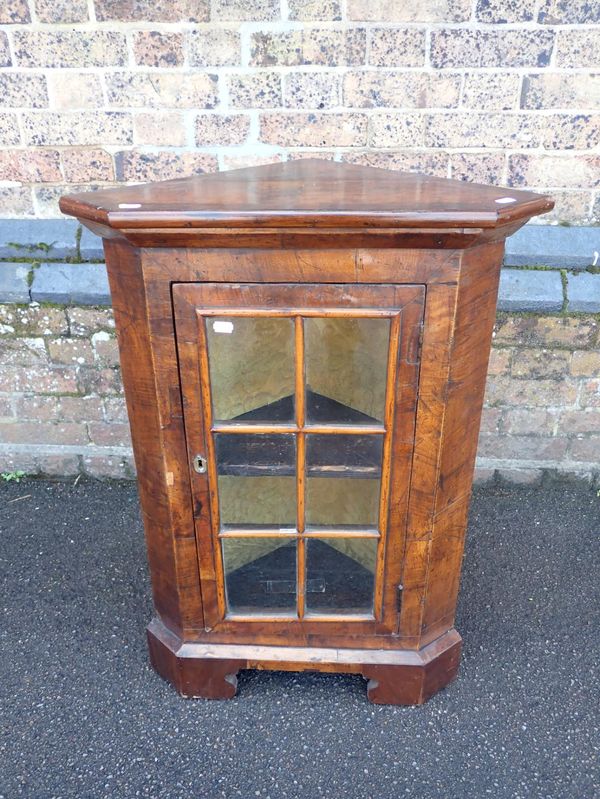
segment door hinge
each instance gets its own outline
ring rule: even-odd
[[[397,588],[396,595],[397,611],[400,612],[401,610],[402,603],[403,585],[398,583]]]
[[[418,349],[419,357],[421,352],[423,343],[424,335],[424,328],[425,326],[423,321],[419,324],[418,345]]]

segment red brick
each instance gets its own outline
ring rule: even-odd
[[[570,460],[591,462],[596,464],[600,462],[600,435],[585,438],[571,440],[570,456]]]
[[[542,438],[523,436],[504,436],[489,434],[481,434],[479,442],[478,453],[479,457],[498,459],[535,460],[552,460],[557,461],[563,459],[566,453],[569,440],[565,438],[552,437]]]
[[[58,150],[47,150],[24,149],[20,150],[0,150],[0,180],[25,182],[23,183],[59,182],[63,179],[60,169],[60,160]]]
[[[111,154],[103,149],[96,148],[94,149],[85,149],[63,150],[61,155],[65,179],[73,183],[97,181],[114,181],[114,167]]]
[[[5,444],[49,444],[56,445],[88,444],[88,437],[85,424],[69,422],[52,423],[27,421],[16,421],[1,424],[0,437]]]
[[[107,422],[128,422],[128,415],[126,403],[124,397],[104,398],[104,414]]]
[[[43,394],[53,394],[78,393],[77,369],[69,367],[54,367],[46,366],[26,367],[10,367],[0,366],[0,391],[18,391]]]
[[[94,358],[90,342],[84,339],[74,338],[60,338],[48,341],[48,347],[50,358],[53,363],[68,365],[79,365],[93,363]]]
[[[558,429],[562,435],[589,433],[600,433],[600,409],[577,409],[563,411],[560,415]]]
[[[130,446],[131,444],[129,424],[114,422],[108,423],[98,422],[91,422],[87,425],[90,439],[94,444],[101,446]]]
[[[133,46],[136,63],[144,66],[155,67],[175,67],[183,65],[184,61],[183,40],[183,34],[175,32],[145,31],[140,31],[133,34]]]
[[[507,408],[504,413],[502,428],[504,433],[508,433],[512,435],[520,435],[543,436],[553,435],[556,422],[556,413],[551,412],[540,408]]]

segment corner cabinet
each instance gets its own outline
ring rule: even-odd
[[[538,195],[337,163],[301,161],[64,197],[60,207],[104,238],[139,484],[156,612],[147,632],[153,666],[186,697],[228,698],[235,694],[237,671],[255,668],[360,673],[368,680],[368,697],[376,703],[421,703],[456,676],[461,638],[453,626],[467,516],[504,240],[533,215],[551,209],[552,200]]]

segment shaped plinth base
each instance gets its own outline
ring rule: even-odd
[[[244,669],[260,669],[290,671],[314,671],[361,674],[368,681],[367,694],[370,701],[379,704],[406,705],[422,704],[456,677],[460,658],[461,638],[455,630],[451,630],[419,651],[291,647],[194,643],[183,643],[158,620],[153,620],[147,629],[151,662],[158,673],[172,684],[181,695],[188,698],[229,699],[236,694],[238,671]]]

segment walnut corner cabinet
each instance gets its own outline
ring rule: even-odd
[[[63,197],[60,208],[103,238],[134,449],[156,613],[148,628],[150,656],[155,669],[185,697],[231,698],[241,669],[305,670],[362,674],[373,703],[420,704],[456,677],[461,645],[454,619],[480,417],[505,239],[533,216],[551,210],[554,201],[538,194],[311,159]]]

